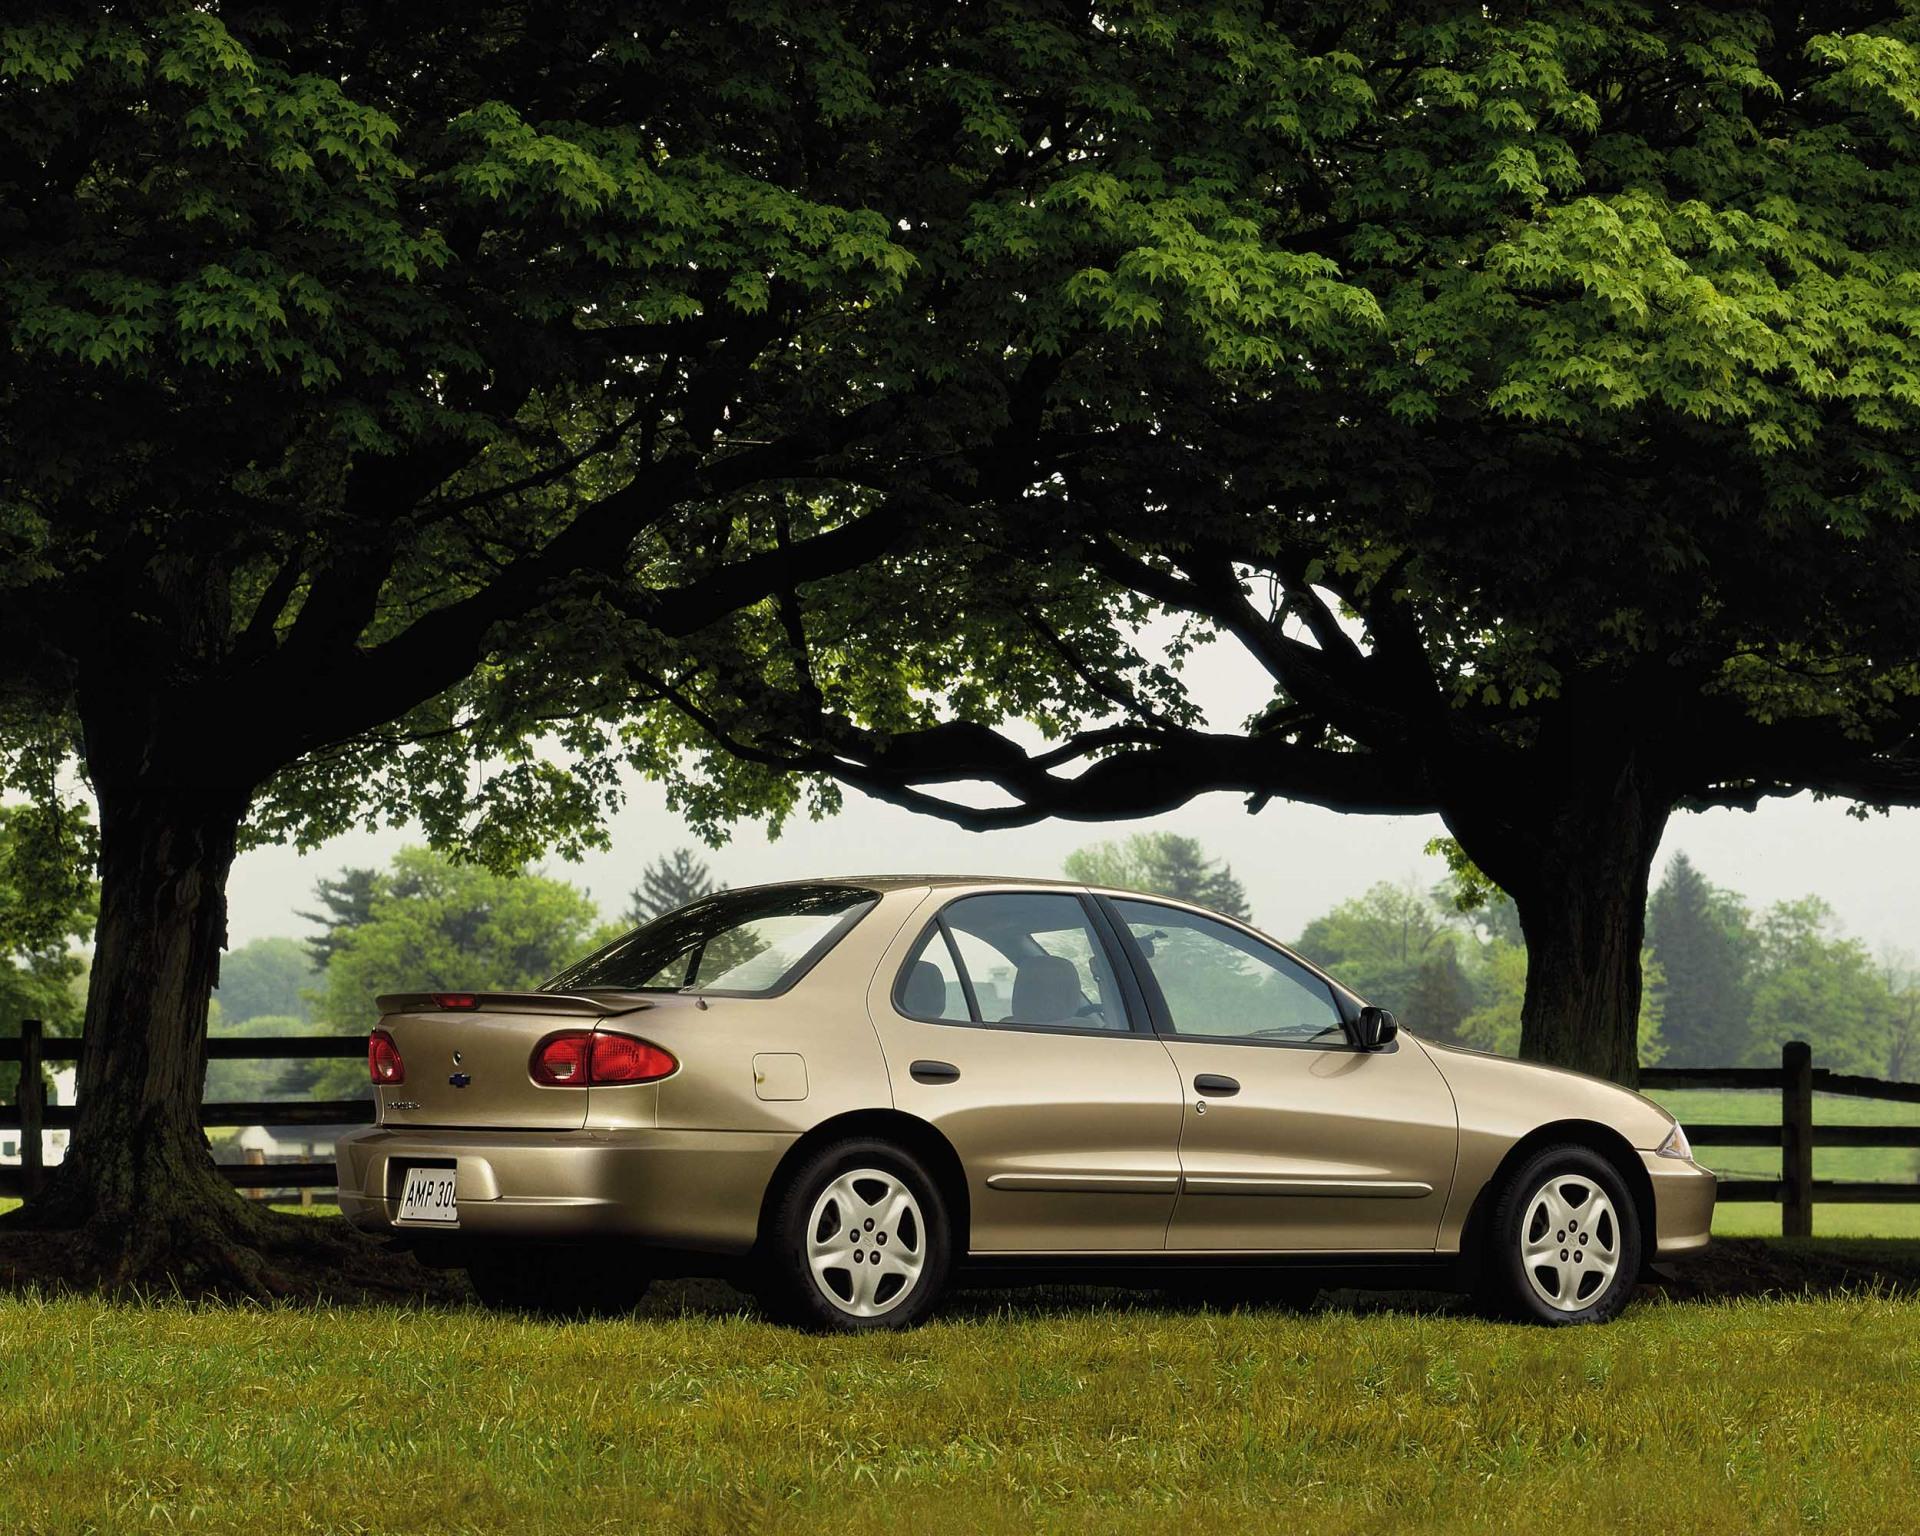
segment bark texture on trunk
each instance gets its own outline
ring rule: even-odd
[[[204,1080],[209,1002],[226,936],[225,888],[247,802],[246,791],[182,781],[183,775],[95,775],[101,815],[101,902],[77,1083],[78,1122],[66,1156],[42,1195],[21,1211],[21,1225],[79,1231],[102,1279],[135,1283],[160,1278],[195,1286],[256,1291],[264,1266],[254,1247],[270,1222],[217,1175],[198,1115]]]
[[[153,1195],[156,1183],[171,1188],[212,1172],[196,1111],[204,1079],[207,1018],[226,934],[226,885],[245,801],[210,793],[205,799],[138,792],[101,795],[101,903],[78,1081],[81,1118],[69,1152],[73,1184],[100,1208],[125,1210]]]
[[[250,714],[246,697],[204,678],[232,626],[223,574],[188,566],[169,572],[166,584],[102,618],[76,679],[87,771],[99,809],[101,898],[77,1084],[77,1123],[66,1157],[40,1194],[0,1221],[0,1286],[27,1282],[259,1298],[442,1294],[449,1288],[409,1258],[395,1256],[341,1223],[282,1216],[241,1197],[216,1169],[200,1123],[209,1005],[226,939],[227,883],[253,793],[296,749],[263,730],[210,750],[225,726]],[[154,606],[187,616],[171,630],[148,622]]]
[[[1647,752],[1593,744],[1593,751],[1565,761],[1564,772],[1506,786],[1506,794],[1475,799],[1472,811],[1448,817],[1467,854],[1514,898],[1529,959],[1520,1048],[1522,1058],[1564,1066],[1632,1085],[1638,1077],[1642,942],[1651,866],[1673,805],[1672,793],[1647,766]]]
[[[459,1297],[465,1288],[339,1223],[282,1215],[245,1199],[217,1173],[200,1122],[209,1000],[226,934],[226,883],[247,801],[245,793],[164,779],[95,782],[101,806],[101,907],[78,1082],[78,1124],[66,1158],[41,1195],[0,1221],[0,1284],[70,1284],[109,1290],[257,1298]]]

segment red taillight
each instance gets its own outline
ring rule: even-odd
[[[571,1030],[548,1036],[536,1046],[530,1060],[529,1070],[534,1083],[550,1086],[585,1085],[587,1049],[592,1034],[587,1031]]]
[[[436,1006],[441,1010],[469,1011],[477,1009],[479,1004],[478,995],[473,993],[437,993],[431,995]]]
[[[589,1080],[593,1083],[639,1083],[657,1080],[671,1074],[677,1067],[676,1059],[656,1045],[620,1033],[600,1032],[593,1035],[589,1055]]]
[[[371,1082],[376,1085],[389,1086],[403,1084],[405,1080],[405,1065],[400,1051],[391,1034],[382,1028],[371,1031],[368,1047],[368,1063]]]
[[[585,1086],[591,1084],[633,1084],[660,1080],[677,1070],[677,1059],[656,1045],[620,1033],[571,1030],[549,1035],[536,1046],[528,1066],[533,1081],[544,1086]]]

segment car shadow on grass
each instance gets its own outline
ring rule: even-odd
[[[1331,1309],[1363,1314],[1389,1311],[1440,1315],[1468,1310],[1466,1297],[1435,1291],[1324,1290],[1306,1307],[1284,1298],[1263,1299],[1236,1288],[1209,1295],[1203,1287],[1184,1286],[1176,1290],[1124,1285],[1035,1284],[1031,1285],[961,1285],[947,1292],[933,1315],[944,1320],[993,1321],[1015,1316],[1153,1313],[1158,1315],[1252,1310],[1282,1315]],[[641,1318],[681,1318],[759,1315],[759,1306],[750,1294],[719,1280],[692,1279],[658,1281],[634,1315]]]
[[[1920,1239],[1796,1238],[1717,1238],[1706,1254],[1662,1264],[1640,1289],[1639,1299],[1687,1303],[1766,1297],[1869,1295],[1920,1296]],[[949,1319],[992,1320],[1010,1315],[1153,1312],[1159,1314],[1258,1310],[1282,1315],[1303,1311],[1296,1298],[1258,1296],[1223,1273],[1220,1287],[1195,1278],[1175,1289],[1120,1285],[1050,1284],[1010,1286],[960,1285],[942,1300],[937,1315]],[[1473,1315],[1473,1303],[1462,1295],[1438,1290],[1339,1288],[1324,1288],[1305,1310],[1356,1314]],[[720,1280],[658,1281],[636,1315],[643,1317],[716,1317],[758,1313],[751,1295]]]

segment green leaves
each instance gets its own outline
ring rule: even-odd
[[[329,934],[334,950],[323,974],[315,1018],[332,1033],[363,1031],[381,993],[435,988],[481,990],[531,990],[587,951],[599,923],[598,909],[586,893],[566,883],[533,873],[496,874],[470,865],[454,864],[414,847],[399,853],[375,889],[367,922]]]
[[[783,771],[828,715],[831,752],[879,750],[888,733],[1019,716],[1050,740],[1118,720],[1176,737],[1196,720],[1178,665],[1229,608],[1139,630],[1208,559],[1245,579],[1255,613],[1299,634],[1304,570],[1367,648],[1401,620],[1392,699],[1333,709],[1289,675],[1259,729],[1278,748],[1392,744],[1409,677],[1430,677],[1446,723],[1504,744],[1529,741],[1590,682],[1654,655],[1779,719],[1809,707],[1779,664],[1845,653],[1850,611],[1901,611],[1882,574],[1850,586],[1858,548],[1920,509],[1906,441],[1920,422],[1920,223],[1913,23],[1815,11],[1787,38],[1763,9],[1560,4],[1513,16],[1466,8],[1117,5],[1088,20],[1041,7],[819,6],[757,1],[626,14],[560,4],[533,30],[514,6],[439,17],[159,6],[92,18],[30,8],[0,30],[0,128],[10,164],[0,310],[11,350],[0,496],[0,583],[72,613],[75,593],[132,595],[117,655],[155,658],[156,688],[365,693],[364,657],[429,618],[489,615],[395,695],[391,728],[284,728],[249,771],[272,786],[254,833],[298,837],[409,814],[496,866],[591,843],[617,794],[608,763],[625,759],[665,778],[700,828],[831,805],[833,791]],[[860,569],[751,589],[713,625],[666,626],[667,597],[888,507],[898,529]],[[87,635],[66,635],[33,682],[58,717]],[[1842,716],[1858,729],[1897,706],[1845,668]],[[1085,560],[1103,535],[1155,577],[1135,588]]]

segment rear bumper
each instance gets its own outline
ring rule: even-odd
[[[791,1134],[647,1129],[616,1131],[475,1131],[371,1128],[343,1136],[336,1149],[340,1210],[354,1225],[373,1232],[464,1238],[506,1237],[555,1240],[625,1237],[657,1246],[733,1254],[744,1253],[754,1244],[765,1190],[782,1156],[796,1138]],[[419,1163],[455,1166],[459,1226],[398,1220],[399,1198],[406,1168]]]
[[[1654,1258],[1669,1258],[1703,1250],[1709,1242],[1718,1179],[1712,1172],[1690,1161],[1642,1151],[1640,1155],[1654,1192],[1655,1209]]]

